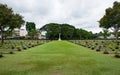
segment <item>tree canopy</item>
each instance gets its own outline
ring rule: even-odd
[[[115,1],[113,7],[111,8],[107,8],[105,12],[106,12],[104,16],[100,19],[99,24],[100,22],[100,27],[106,28],[107,29],[111,28],[115,34],[117,40],[118,38],[118,32],[120,29],[120,2]]]
[[[89,39],[94,38],[94,36],[92,32],[89,32],[83,29],[76,29],[76,33],[79,38],[82,39]]]
[[[61,27],[61,33],[62,39],[72,39],[74,37],[75,27],[71,25],[67,24],[62,24]]]
[[[26,22],[26,28],[27,32],[28,32],[34,29],[35,31],[36,29],[36,27],[34,26],[36,26],[34,22]]]
[[[35,36],[37,32],[36,28],[36,24],[33,22],[27,22],[26,25],[26,29],[28,33],[28,34],[31,38],[35,38],[33,37]]]
[[[4,41],[4,37],[6,33],[5,32],[9,30],[10,31],[11,31],[15,28],[20,28],[24,23],[23,17],[19,14],[18,13],[14,13],[11,7],[10,9],[6,4],[0,4],[0,29],[2,40],[2,45]]]
[[[90,39],[94,38],[94,36],[92,32],[89,32],[83,29],[77,29],[73,26],[68,24],[60,24],[54,23],[51,23],[47,24],[40,28],[40,31],[45,31],[48,33],[46,35],[48,39],[58,39],[59,35],[60,32],[61,34],[61,39]]]

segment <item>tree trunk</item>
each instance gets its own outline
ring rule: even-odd
[[[4,35],[3,26],[0,27],[1,33],[1,43],[3,46],[4,40]]]
[[[118,34],[119,28],[117,23],[114,28],[115,30],[114,31],[116,39],[116,44],[118,40]]]
[[[4,34],[2,30],[1,31],[1,42],[2,46],[4,42]]]
[[[118,32],[115,32],[116,38],[116,43],[118,39]]]

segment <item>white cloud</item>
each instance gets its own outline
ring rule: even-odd
[[[6,4],[10,7],[16,12],[19,13],[25,17],[23,18],[27,21],[32,21],[36,23],[37,27],[38,28],[39,28],[46,24],[51,22],[60,23],[68,23],[75,26],[75,27],[79,28],[83,28],[87,30],[95,32],[99,32],[101,29],[99,27],[99,23],[97,21],[103,16],[105,12],[104,12],[106,8],[111,7],[112,7],[114,1],[120,1],[120,0],[0,0],[0,3],[2,3]]]

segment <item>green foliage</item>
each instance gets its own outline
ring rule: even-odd
[[[103,27],[103,32],[100,32],[99,35],[104,37],[104,39],[107,39],[108,35],[109,37],[111,33],[110,33],[108,29],[104,28]]]
[[[61,33],[62,39],[71,39],[73,37],[75,29],[75,27],[71,25],[67,24],[62,24],[61,27]]]
[[[55,23],[51,23],[46,25],[47,29],[46,28],[47,32],[46,36],[51,39],[57,39],[60,32],[60,25]]]
[[[29,36],[33,39],[34,39],[34,36],[40,31],[37,31],[36,26],[34,22],[27,22],[26,25],[26,29],[28,33]]]
[[[37,33],[37,31],[33,29],[32,30],[28,32],[28,35],[32,37],[33,39],[34,37]]]
[[[19,46],[18,46],[15,48],[19,51],[21,51],[21,47]]]
[[[49,23],[51,24],[47,24],[41,28],[39,29],[42,31],[47,31],[47,35],[46,33],[47,38],[52,39],[58,39],[59,35],[60,32],[61,34],[61,38],[64,39],[68,39],[72,38],[74,33],[75,27],[71,25],[67,24],[61,24],[53,23]]]
[[[4,32],[11,31],[15,28],[20,28],[22,24],[23,26],[24,22],[24,21],[22,16],[13,12],[12,8],[10,8],[6,5],[0,3],[0,31],[2,39],[3,40],[1,41],[3,45],[5,35],[6,33]]]
[[[50,23],[48,24],[47,24],[40,28],[40,31],[47,31],[47,34],[46,35],[48,39],[58,39],[59,33],[61,33],[61,38],[64,39],[89,39],[94,38],[94,34],[91,32],[87,32],[89,31],[81,29],[77,29],[73,26],[68,24],[60,24],[54,23]]]
[[[34,22],[27,22],[26,25],[26,29],[28,33],[33,30],[36,30],[36,27],[34,26],[36,26]]]
[[[80,29],[76,29],[76,33],[78,37],[79,36],[80,39],[88,39],[93,37],[93,33],[91,32],[85,31],[87,30]]]
[[[100,22],[100,27],[106,28],[107,29],[112,28],[113,31],[116,37],[117,40],[118,38],[118,32],[120,28],[120,2],[115,1],[113,7],[111,8],[107,8],[106,10],[106,14],[100,19],[99,24]]]
[[[112,44],[108,45],[108,48],[113,49],[114,49]]]

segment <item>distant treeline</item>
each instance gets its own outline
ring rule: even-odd
[[[47,40],[48,39],[52,39],[50,40],[54,39],[58,39],[59,35],[60,32],[61,35],[61,39],[65,40],[72,39],[94,39],[98,36],[95,34],[93,34],[90,30],[90,32],[86,30],[82,29],[75,28],[74,26],[67,24],[60,24],[54,23],[51,23],[47,24],[40,28],[41,33],[42,31],[46,31],[47,32],[46,35]]]

